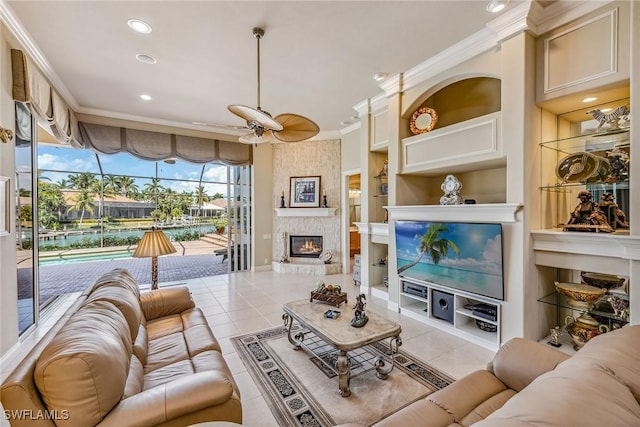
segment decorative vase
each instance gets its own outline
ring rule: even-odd
[[[588,341],[599,334],[609,332],[609,328],[607,325],[601,324],[595,319],[587,313],[583,313],[579,317],[575,319],[571,316],[566,316],[565,321],[566,329],[574,342],[574,349],[578,350]]]

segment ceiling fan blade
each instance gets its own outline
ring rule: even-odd
[[[267,113],[260,110],[256,109],[243,105],[229,105],[227,108],[233,113],[247,121],[249,123],[253,122],[257,122],[266,129],[281,131],[283,126],[275,120]]]
[[[273,132],[267,129],[261,136],[257,136],[254,132],[249,133],[244,135],[239,138],[239,142],[246,144],[258,144],[263,143],[270,142],[274,140],[273,136]]]
[[[311,120],[303,116],[291,113],[284,113],[275,117],[275,120],[282,125],[283,130],[273,132],[274,137],[279,140],[285,142],[296,142],[305,140],[313,137],[318,134],[320,130],[317,124]]]

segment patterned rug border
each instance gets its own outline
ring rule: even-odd
[[[263,345],[261,342],[280,338],[287,335],[287,327],[272,327],[229,338],[242,361],[256,383],[279,426],[301,427],[305,426],[334,426],[336,422],[307,389],[280,359],[277,355]],[[455,379],[424,362],[414,355],[401,349],[395,357],[396,361],[395,367],[433,391],[440,389],[452,383]],[[386,361],[390,361],[389,345],[384,340],[362,347],[367,351],[383,357]],[[294,323],[292,330],[307,330]],[[275,388],[274,383],[278,384],[280,391]],[[419,400],[425,396],[421,396],[414,400]],[[311,360],[312,356],[305,350]],[[305,332],[306,336],[311,332]]]

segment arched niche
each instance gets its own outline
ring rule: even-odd
[[[420,108],[427,107],[436,111],[438,115],[438,120],[434,130],[477,117],[496,112],[501,111],[501,80],[493,77],[481,76],[461,79],[448,84],[430,94],[425,92],[426,99],[420,96],[402,117],[407,120],[406,134],[411,135],[409,128],[409,121],[414,112]]]

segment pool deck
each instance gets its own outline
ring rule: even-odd
[[[44,265],[39,268],[40,301],[45,302],[60,294],[82,291],[103,274],[115,268],[126,268],[135,277],[139,284],[143,285],[151,283],[151,258],[133,258],[112,260],[60,264],[54,265]],[[193,278],[219,275],[228,273],[228,261],[223,262],[223,256],[214,254],[214,250],[220,247],[205,241],[199,240],[179,243],[174,243],[177,253],[158,258],[159,283],[161,287],[163,282],[174,282]],[[18,299],[30,298],[32,266],[29,260],[18,264]]]

